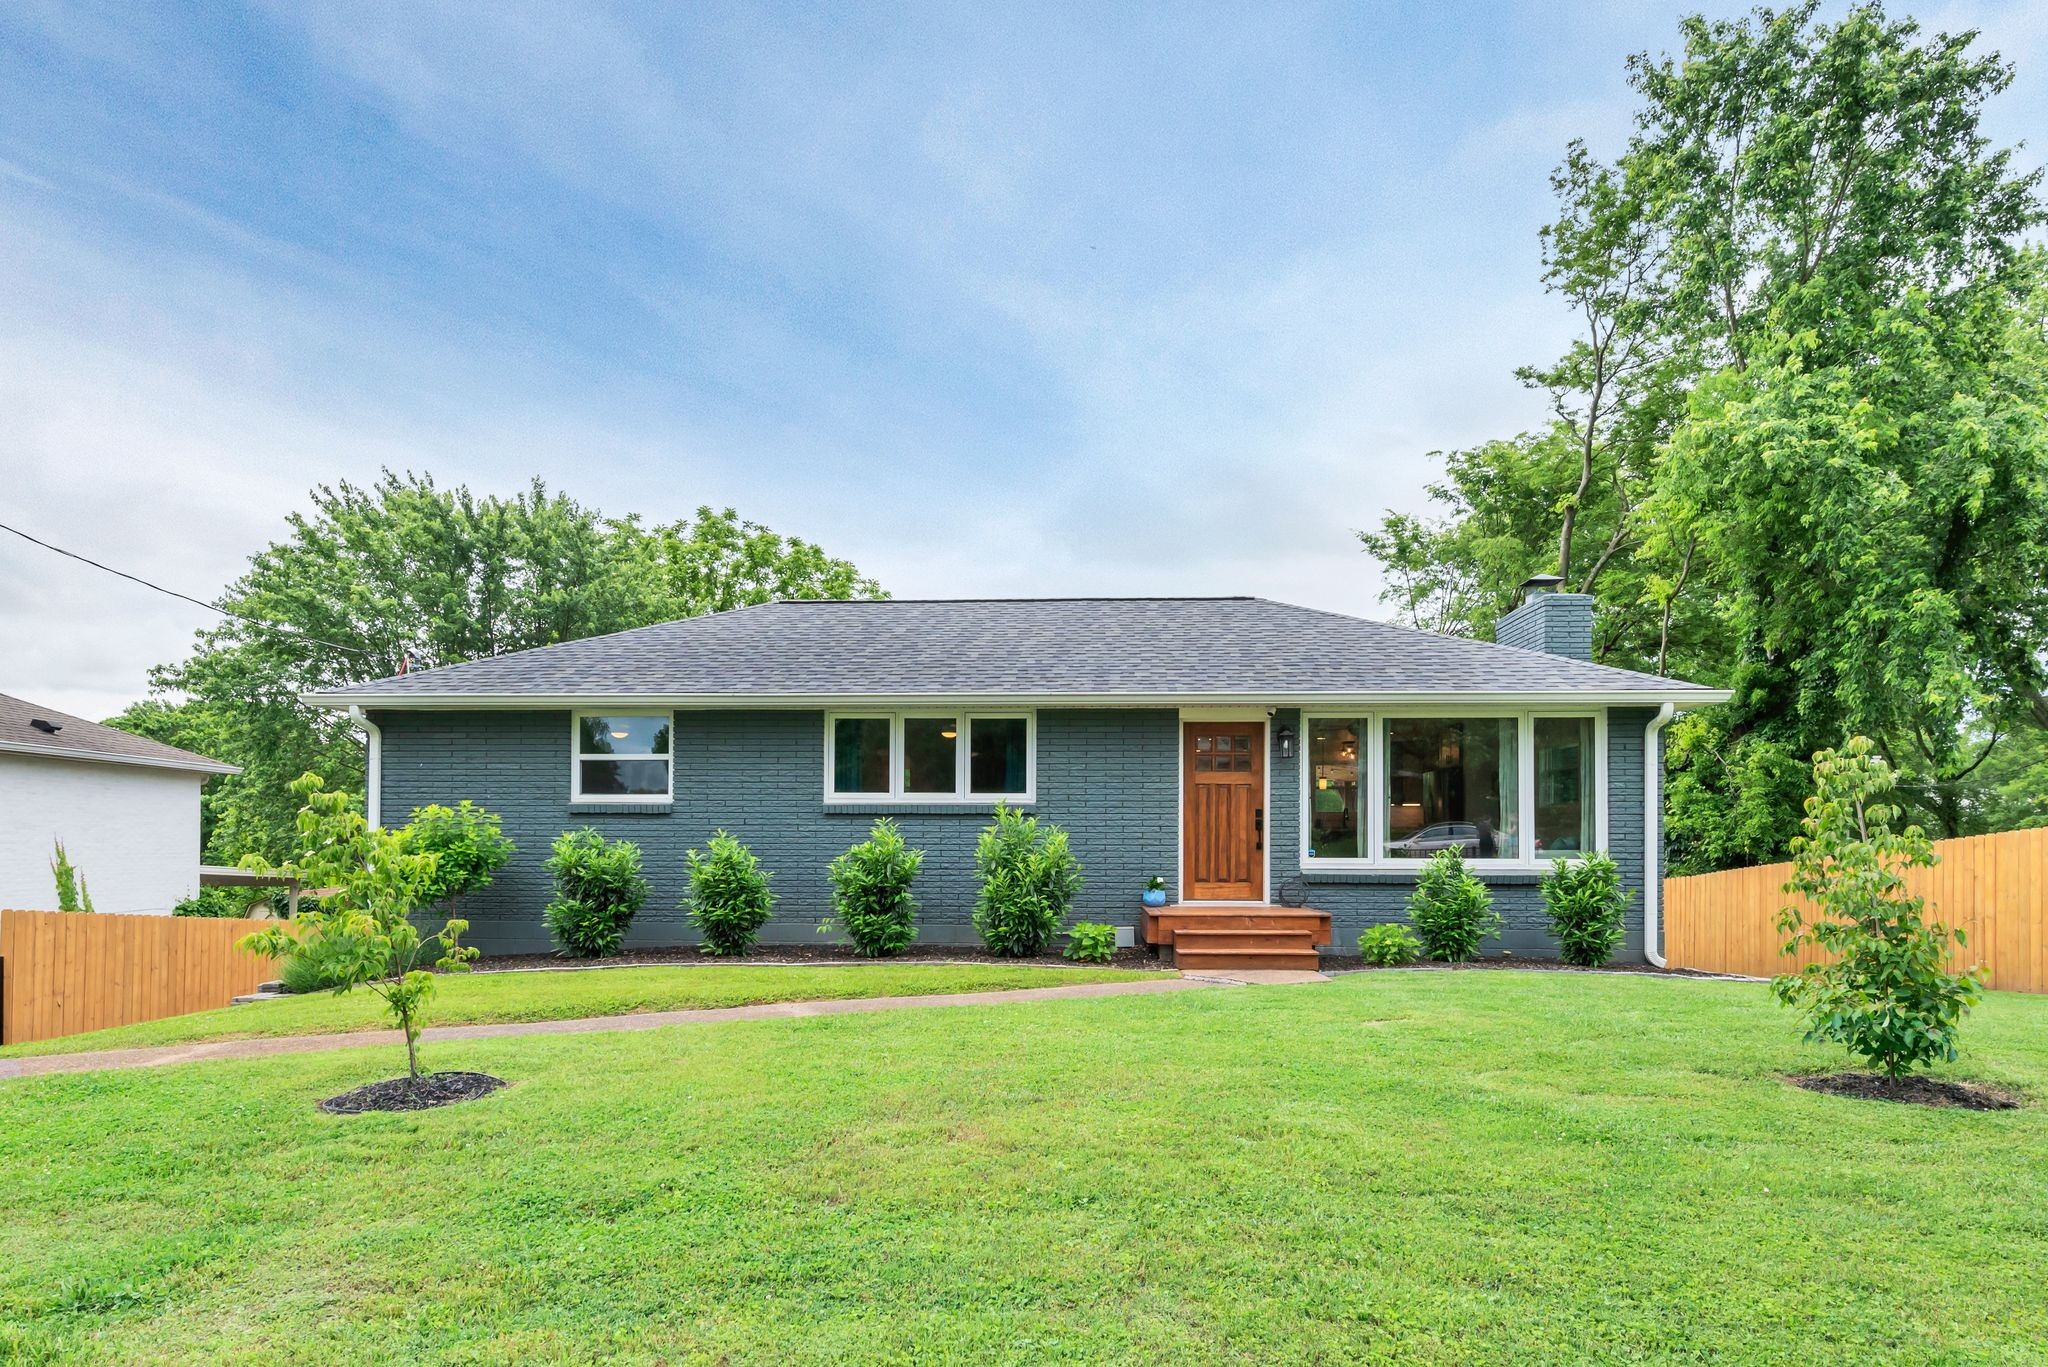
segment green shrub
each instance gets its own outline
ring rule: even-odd
[[[1083,879],[1080,867],[1070,851],[1067,834],[1051,824],[1041,830],[1037,820],[998,803],[993,824],[981,831],[974,858],[982,882],[974,913],[974,924],[990,950],[1001,956],[1024,957],[1042,954],[1066,918]]]
[[[434,853],[438,859],[423,896],[423,904],[430,905],[485,887],[516,850],[513,842],[502,834],[500,817],[464,798],[455,808],[433,804],[413,810],[410,823],[403,829],[409,851]]]
[[[884,817],[875,821],[868,839],[833,859],[827,870],[832,885],[834,916],[860,955],[874,957],[893,955],[908,947],[916,938],[916,914],[919,904],[910,890],[924,858],[923,851],[908,849],[894,822]],[[829,917],[818,925],[821,933],[831,930],[835,918]]]
[[[1607,962],[1622,939],[1625,910],[1633,894],[1622,889],[1620,869],[1605,852],[1596,852],[1582,859],[1557,861],[1540,884],[1541,897],[1564,962],[1585,967],[1597,967]]]
[[[94,908],[81,871],[70,860],[61,839],[53,842],[54,852],[50,864],[55,886],[57,911],[93,913]]]
[[[1783,890],[1810,899],[1807,911],[1789,905],[1778,916],[1787,956],[1811,944],[1832,959],[1772,980],[1778,999],[1807,1013],[1806,1042],[1838,1042],[1893,1080],[1934,1061],[1954,1061],[1960,1020],[1982,995],[1982,969],[1955,975],[1945,970],[1950,944],[1965,945],[1964,932],[1924,919],[1925,899],[1905,894],[1904,870],[1938,862],[1931,843],[1917,825],[1893,832],[1901,809],[1877,800],[1895,786],[1895,776],[1869,739],[1858,736],[1840,750],[1822,750],[1814,758],[1815,794],[1806,800],[1801,835],[1792,840],[1794,875]]]
[[[241,918],[251,915],[251,907],[270,908],[266,889],[259,887],[206,886],[199,889],[192,895],[174,904],[172,911],[173,916],[205,918]]]
[[[1065,957],[1084,963],[1108,963],[1114,958],[1116,947],[1116,926],[1104,923],[1076,922],[1068,931],[1068,942],[1064,951]]]
[[[1359,937],[1360,952],[1365,961],[1376,966],[1394,966],[1412,963],[1419,957],[1422,947],[1420,940],[1406,927],[1398,924],[1389,923],[1373,926]]]
[[[650,884],[641,871],[641,854],[637,845],[625,840],[608,841],[593,828],[564,833],[554,843],[546,867],[555,882],[556,895],[546,908],[543,916],[560,953],[577,957],[598,957],[617,953],[628,928],[649,894]]]
[[[287,992],[298,994],[319,992],[338,987],[345,976],[306,953],[288,952],[277,958],[278,977]]]
[[[1426,862],[1407,907],[1425,953],[1435,961],[1464,962],[1474,958],[1482,940],[1500,931],[1502,921],[1492,906],[1491,894],[1482,882],[1466,869],[1460,852],[1454,848],[1439,851]]]
[[[752,949],[760,927],[768,921],[776,899],[768,884],[772,876],[743,843],[723,830],[715,832],[704,852],[692,849],[686,853],[691,887],[682,904],[702,935],[702,952],[722,956],[744,955]]]

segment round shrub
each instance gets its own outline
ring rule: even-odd
[[[419,905],[427,906],[485,887],[515,850],[513,842],[502,834],[499,816],[463,798],[455,808],[434,803],[414,810],[404,831],[407,852],[436,854],[436,865],[419,892]]]
[[[830,931],[836,919],[860,955],[871,957],[891,956],[908,947],[916,938],[916,914],[919,905],[910,888],[921,867],[924,852],[908,848],[894,822],[884,817],[875,822],[867,840],[850,848],[830,863],[827,873],[833,888],[833,916],[820,923],[820,932]]]
[[[1459,850],[1446,848],[1433,855],[1424,866],[1407,907],[1425,953],[1434,960],[1463,963],[1475,957],[1481,941],[1500,932],[1502,921],[1493,908],[1490,892],[1465,866]]]
[[[556,895],[544,910],[545,921],[561,953],[576,957],[595,957],[616,954],[635,915],[647,898],[651,885],[641,873],[641,850],[630,841],[608,841],[593,828],[565,833],[555,841],[546,866],[555,883]]]
[[[760,927],[768,921],[776,898],[768,886],[771,876],[743,843],[721,829],[714,834],[704,852],[692,848],[686,854],[691,887],[682,904],[702,935],[702,952],[722,956],[744,955],[752,949]]]
[[[1592,968],[1606,963],[1622,939],[1625,910],[1632,894],[1622,890],[1620,870],[1605,852],[1595,852],[1584,859],[1556,863],[1540,885],[1542,899],[1564,962]]]
[[[991,952],[1012,957],[1036,956],[1044,951],[1065,920],[1083,880],[1078,862],[1070,852],[1067,833],[1050,824],[1042,830],[1036,820],[998,803],[994,823],[980,833],[974,860],[982,882],[974,913],[974,923]]]
[[[1086,963],[1107,963],[1113,960],[1116,947],[1116,926],[1105,923],[1076,922],[1068,931],[1068,940],[1064,953],[1067,958]]]
[[[1359,947],[1361,955],[1367,963],[1383,967],[1414,963],[1421,953],[1422,944],[1406,926],[1390,923],[1373,926],[1359,937]]]

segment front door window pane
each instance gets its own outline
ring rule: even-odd
[[[970,722],[970,793],[990,795],[1019,794],[1027,792],[1026,754],[1027,725],[1024,717],[1012,718],[980,718]]]
[[[834,728],[834,791],[840,793],[888,793],[890,789],[890,722],[888,718],[837,718]]]
[[[958,776],[956,767],[958,720],[954,718],[909,717],[904,720],[904,794],[954,794]]]
[[[1391,719],[1387,722],[1387,818],[1385,856],[1389,858],[1427,858],[1442,849],[1457,848],[1468,858],[1514,858],[1518,854],[1516,799],[1517,786],[1518,722],[1514,717],[1513,718]]]
[[[1362,770],[1365,732],[1362,721],[1351,719],[1310,719],[1307,724],[1309,733],[1310,793],[1310,855],[1319,858],[1356,858],[1364,855],[1359,775]]]
[[[1588,718],[1537,718],[1534,722],[1536,797],[1534,820],[1535,851],[1539,856],[1571,857],[1594,849],[1595,720]]]

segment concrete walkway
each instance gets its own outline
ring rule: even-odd
[[[897,1010],[1096,998],[1194,990],[1223,985],[1217,981],[1178,978],[963,993],[770,1003],[720,1008],[690,1009],[547,1021],[430,1027],[421,1033],[423,1043],[526,1036],[650,1030],[673,1025],[852,1014]],[[403,1047],[403,1036],[395,1029],[337,1034],[199,1042],[190,1044],[0,1059],[0,1079],[64,1073],[148,1067],[216,1060],[246,1059],[371,1046]]]

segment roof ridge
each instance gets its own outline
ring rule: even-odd
[[[989,603],[1179,602],[1212,602],[1269,601],[1254,595],[1030,595],[1024,596],[979,596],[912,598],[779,598],[771,601],[778,605],[887,605]]]

